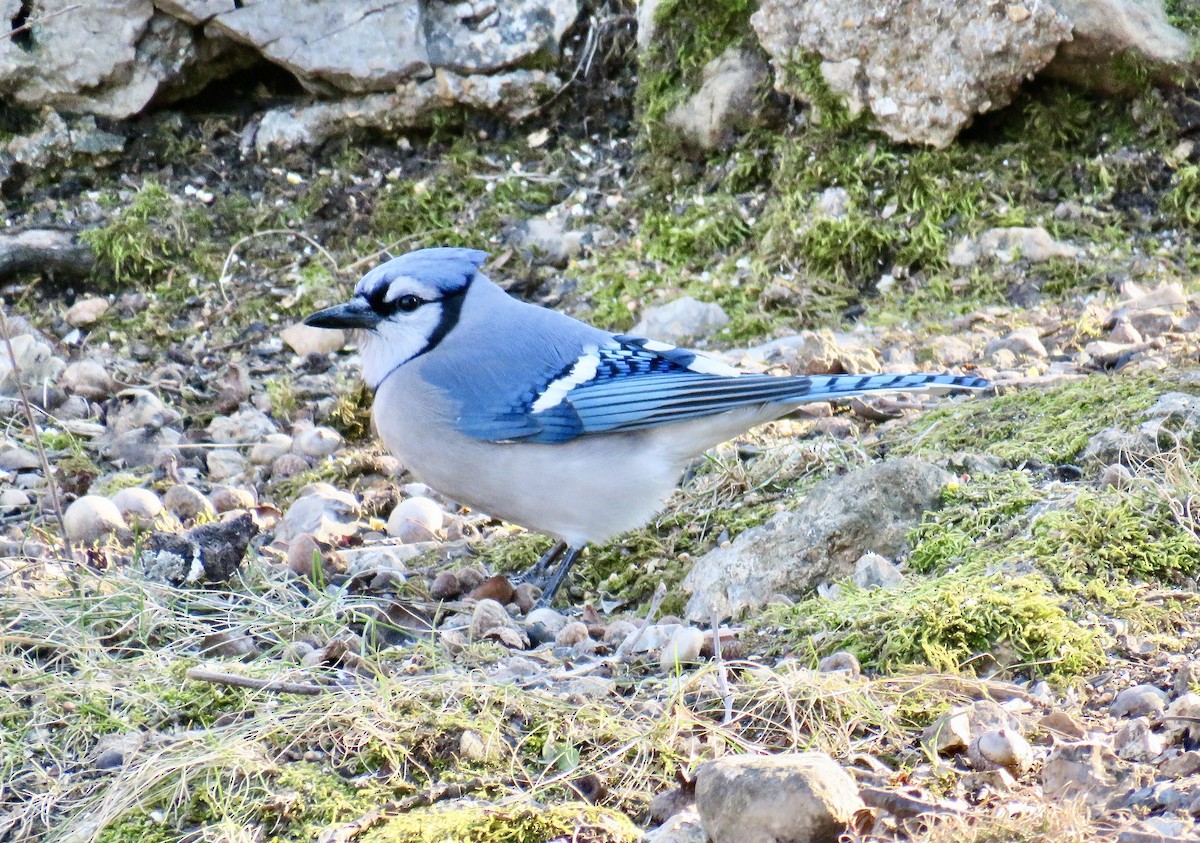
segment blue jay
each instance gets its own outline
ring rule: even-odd
[[[498,518],[553,536],[559,541],[529,572],[543,581],[542,605],[548,605],[583,547],[643,525],[665,504],[688,463],[705,450],[809,402],[882,392],[985,388],[985,379],[941,374],[798,376],[786,377],[742,372],[715,360],[659,342],[601,330],[554,311],[514,299],[479,271],[487,253],[466,248],[429,248],[392,259],[365,274],[350,301],[319,311],[304,320],[312,327],[362,330],[362,376],[375,393],[373,415],[384,444],[417,476],[439,492]]]

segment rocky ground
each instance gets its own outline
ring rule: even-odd
[[[786,106],[726,152],[695,159],[645,116],[663,112],[646,78],[633,105],[583,120],[577,109],[622,84],[617,75],[519,130],[473,116],[409,137],[338,137],[313,154],[262,157],[245,145],[241,121],[205,99],[119,127],[73,126],[106,156],[72,160],[54,126],[14,123],[6,143],[43,144],[45,168],[4,183],[5,225],[16,230],[83,232],[69,261],[5,280],[7,353],[0,355],[0,588],[0,840],[626,841],[791,840],[1200,840],[1200,660],[1196,660],[1200,406],[1197,354],[1200,195],[1195,90],[1143,90],[1129,101],[1099,99],[1051,82],[1032,85],[942,151],[896,144],[828,108],[824,122]],[[697,346],[748,368],[782,372],[951,371],[983,375],[996,386],[981,396],[814,405],[698,459],[666,511],[644,529],[586,553],[555,610],[533,609],[534,592],[510,582],[549,542],[461,507],[411,478],[373,439],[353,338],[302,327],[302,315],[339,300],[382,255],[442,243],[489,249],[488,274],[520,295],[606,326]],[[276,94],[249,84],[237,94],[259,106]]]

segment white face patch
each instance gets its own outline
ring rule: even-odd
[[[532,413],[541,413],[561,404],[573,388],[589,381],[595,377],[600,363],[600,358],[597,346],[589,346],[584,348],[584,354],[576,362],[567,374],[550,382],[531,406]]]
[[[414,295],[423,300],[428,301],[440,298],[441,294],[435,287],[420,282],[408,276],[398,276],[390,284],[384,297],[384,301],[390,303],[405,295]]]
[[[413,357],[424,349],[440,324],[443,310],[441,303],[431,302],[410,313],[398,313],[380,322],[374,330],[362,332],[362,360],[363,378],[372,389],[377,388],[382,379],[395,368]]]

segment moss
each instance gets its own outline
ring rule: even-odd
[[[1155,376],[1095,375],[1043,389],[1022,389],[990,399],[976,399],[949,403],[925,415],[904,431],[903,440],[895,443],[893,454],[931,456],[959,451],[990,454],[1014,465],[1026,462],[1061,464],[1077,459],[1093,435],[1109,427],[1125,425],[1154,403],[1159,395],[1175,387]]]
[[[1179,225],[1193,227],[1200,225],[1200,165],[1188,164],[1178,168],[1174,173],[1170,189],[1163,198],[1160,209]]]
[[[699,88],[703,67],[733,45],[756,46],[749,18],[758,7],[757,0],[722,0],[716,3],[697,4],[683,0],[663,0],[655,11],[655,37],[648,48],[639,57],[638,84],[634,101],[642,128],[641,139],[655,153],[668,153],[677,149],[677,140],[664,124],[666,115]]]
[[[1200,9],[1190,0],[1164,0],[1164,9],[1168,22],[1173,26],[1183,31],[1194,38],[1200,33]]]
[[[1039,675],[1074,677],[1096,670],[1104,663],[1104,652],[1096,636],[1069,617],[1064,599],[1056,594],[1049,579],[1037,573],[1015,575],[1006,571],[989,572],[975,564],[935,577],[910,579],[904,586],[889,590],[863,590],[847,584],[835,599],[814,598],[789,607],[769,607],[753,625],[768,641],[779,630],[787,630],[777,647],[811,648],[818,657],[841,649],[853,652],[867,669],[892,672],[920,665],[936,671],[967,671],[982,654],[989,653],[1003,664]]]
[[[626,816],[610,809],[577,802],[538,808],[506,808],[475,805],[414,811],[393,818],[362,836],[363,843],[544,843],[564,839],[602,843],[632,843],[643,838],[641,831]]]
[[[328,423],[348,441],[355,442],[367,440],[371,437],[373,391],[359,379],[347,390],[341,392],[329,416]]]

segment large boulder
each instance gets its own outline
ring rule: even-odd
[[[896,140],[945,147],[979,114],[1006,106],[1021,83],[1049,63],[1061,43],[1071,39],[1070,22],[1046,3],[998,5],[939,0],[765,0],[751,19],[760,41],[776,65],[776,89],[805,100],[806,92],[796,86],[792,67],[809,54],[820,56],[822,77],[833,92],[843,98],[852,115],[869,109],[880,129]]]
[[[846,475],[824,481],[794,510],[779,513],[761,526],[746,531],[728,546],[718,548],[698,559],[682,584],[691,595],[685,614],[698,622],[710,619],[713,612],[723,617],[735,616],[746,610],[764,605],[774,593],[797,594],[811,589],[820,583],[852,576],[856,561],[869,550],[893,559],[905,549],[907,534],[925,512],[939,505],[941,489],[954,478],[947,471],[916,459],[898,459],[875,464]]]

